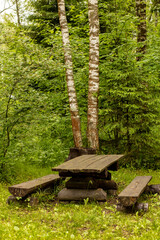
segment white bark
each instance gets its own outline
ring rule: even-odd
[[[68,28],[66,15],[65,10],[65,4],[64,0],[57,0],[58,4],[58,9],[60,25],[62,34],[62,38],[64,51],[65,63],[66,73],[66,77],[68,93],[70,110],[71,115],[72,127],[74,142],[76,147],[81,148],[82,146],[82,140],[80,122],[80,116],[79,116],[77,100],[75,87],[73,73],[73,69],[71,52],[70,47],[69,33]]]
[[[98,103],[99,83],[99,27],[98,6],[98,0],[88,0],[88,10],[89,26],[90,32],[89,39],[90,43],[89,56],[89,77],[88,98],[88,114],[87,133],[88,143],[91,148],[99,149],[98,124]]]

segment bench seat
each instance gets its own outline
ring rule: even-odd
[[[29,181],[15,185],[9,187],[8,189],[11,194],[16,197],[24,197],[36,191],[36,190],[45,188],[50,186],[53,185],[59,184],[59,183],[62,178],[58,176],[60,175],[54,174],[49,174],[51,175],[44,176],[40,178],[39,178]]]
[[[152,178],[152,176],[137,176],[118,196],[119,203],[126,207],[128,207],[134,205],[137,201],[140,196],[145,190],[147,186],[147,185]]]

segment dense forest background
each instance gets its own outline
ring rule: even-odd
[[[67,158],[70,148],[74,146],[65,76],[65,70],[61,31],[59,23],[57,0],[29,0],[24,3],[20,1],[11,1],[16,14],[1,12],[0,35],[0,180],[9,181],[17,175],[21,168],[25,169],[27,165],[34,167],[51,167],[63,161]],[[160,26],[159,22],[160,4],[159,0],[144,1],[146,9],[145,22],[146,36],[143,42],[138,40],[139,27],[142,21],[137,13],[137,1],[129,0],[125,1],[119,0],[99,0],[100,38],[100,80],[99,103],[99,121],[98,126],[99,132],[100,154],[108,154],[125,153],[126,157],[121,165],[142,168],[160,168],[160,162],[160,49]],[[66,0],[66,12],[69,29],[74,71],[74,77],[81,120],[82,133],[84,147],[88,147],[86,135],[87,127],[87,107],[89,60],[89,39],[88,6],[87,1]]]

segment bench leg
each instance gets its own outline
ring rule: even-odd
[[[122,211],[130,213],[133,212],[141,211],[141,210],[145,212],[147,212],[149,208],[149,204],[147,203],[137,203],[132,206],[126,207],[120,204],[117,204],[117,211]]]

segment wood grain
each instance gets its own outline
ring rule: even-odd
[[[77,173],[84,172],[95,173],[99,173],[124,157],[124,155],[82,155],[84,156],[80,156],[66,162],[56,167],[52,168],[53,171],[66,172],[72,172]]]
[[[145,189],[149,181],[150,181],[152,177],[150,176],[137,176],[118,196],[118,199],[120,203],[124,206],[129,206],[134,205],[137,201],[137,200],[142,193]]]
[[[41,189],[49,186],[53,184],[57,184],[61,179],[57,174],[51,174],[40,178],[29,181],[15,185],[9,187],[8,189],[10,193],[14,196],[19,197],[23,197],[35,191],[35,190],[40,188]]]

